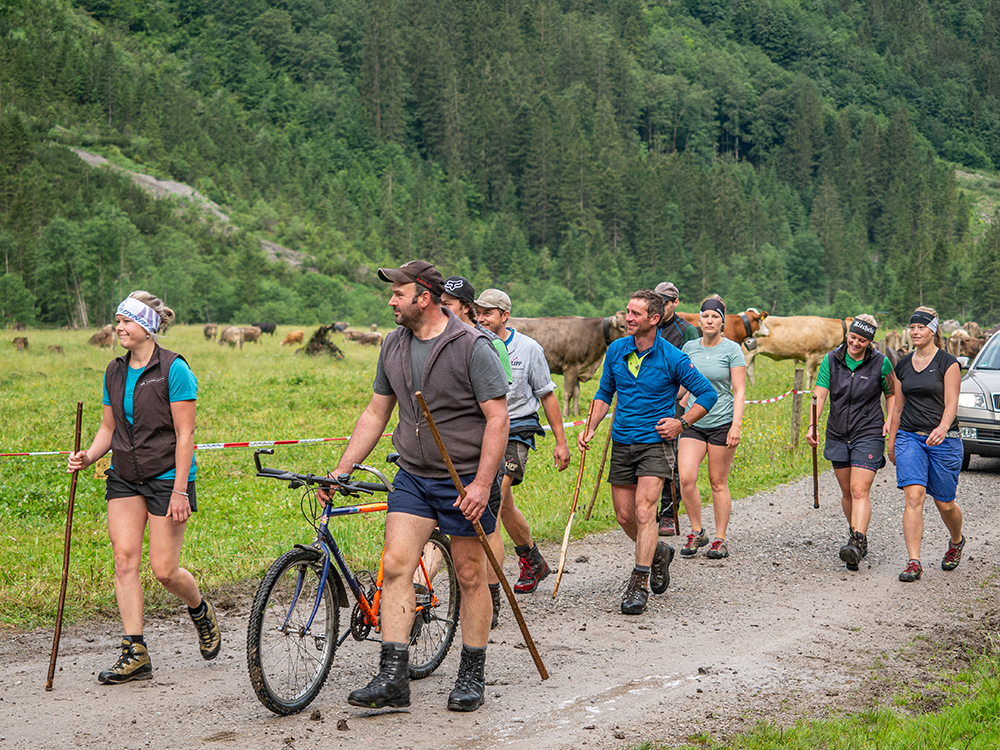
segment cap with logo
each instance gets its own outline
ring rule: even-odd
[[[508,313],[511,311],[511,300],[507,294],[497,289],[487,289],[482,294],[475,302],[477,307],[486,308],[495,308]]]
[[[469,280],[461,276],[451,276],[444,282],[444,292],[471,305],[475,303],[475,289]]]
[[[395,269],[379,268],[378,275],[381,280],[392,283],[413,283],[438,295],[444,292],[444,278],[438,269],[431,263],[421,260],[412,260]]]

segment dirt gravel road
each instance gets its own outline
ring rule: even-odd
[[[406,711],[368,711],[347,706],[346,693],[367,681],[377,662],[377,645],[349,640],[338,654],[326,687],[307,711],[293,717],[274,717],[258,703],[249,684],[244,657],[248,601],[220,613],[225,641],[219,660],[205,664],[198,655],[194,633],[185,615],[150,621],[146,633],[154,664],[154,680],[109,688],[96,683],[96,673],[113,662],[121,632],[118,622],[95,622],[65,630],[54,691],[43,691],[52,631],[0,632],[0,748],[205,748],[225,746],[253,749],[348,748],[367,741],[383,748],[619,748],[652,738],[676,745],[699,733],[723,737],[763,719],[789,724],[799,717],[855,710],[884,701],[905,684],[917,693],[917,705],[933,710],[944,698],[928,686],[940,669],[960,669],[1000,622],[996,551],[1000,543],[1000,461],[975,459],[958,486],[968,541],[962,566],[948,574],[939,569],[948,536],[930,502],[925,512],[924,579],[909,585],[896,581],[906,559],[901,530],[902,496],[890,467],[880,473],[874,485],[870,553],[857,574],[846,571],[836,555],[847,534],[833,473],[820,476],[822,509],[813,510],[811,480],[804,480],[736,502],[730,527],[729,560],[675,559],[667,594],[653,598],[646,615],[628,618],[618,613],[619,593],[632,559],[624,534],[612,532],[573,542],[558,599],[551,599],[552,577],[536,593],[519,599],[551,678],[541,682],[507,608],[487,653],[487,704],[472,715],[447,712],[444,706],[457,669],[457,644],[436,674],[412,685],[412,707]],[[559,559],[557,547],[544,549],[550,561]]]

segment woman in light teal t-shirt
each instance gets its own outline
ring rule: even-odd
[[[678,448],[678,466],[682,498],[691,526],[691,532],[681,550],[683,556],[692,557],[699,548],[708,544],[708,537],[702,525],[700,496],[697,486],[699,468],[707,454],[715,524],[715,538],[707,553],[707,558],[718,559],[728,557],[726,535],[731,512],[731,497],[728,486],[728,476],[740,438],[745,396],[746,362],[740,345],[724,337],[725,305],[720,296],[714,295],[703,302],[698,321],[703,333],[701,338],[686,343],[682,351],[689,356],[694,367],[709,380],[718,395],[718,400],[709,413],[681,433]]]

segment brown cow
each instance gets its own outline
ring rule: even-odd
[[[19,351],[24,351],[28,350],[29,346],[28,337],[15,337],[12,342],[13,346]]]
[[[964,341],[970,339],[969,335],[963,328],[959,328],[951,333],[944,342],[946,351],[954,356],[960,356],[962,353]]]
[[[338,321],[333,324],[332,330],[336,332],[342,332],[348,328],[350,324],[344,321]]]
[[[112,325],[106,325],[102,330],[97,332],[89,339],[88,343],[100,347],[112,347],[115,339]]]
[[[382,345],[383,337],[381,333],[375,332],[364,333],[357,343],[362,346],[369,346],[373,345],[379,347]]]
[[[757,347],[750,351],[743,347],[747,362],[747,374],[753,383],[753,361],[757,353],[776,360],[792,359],[806,362],[806,388],[814,382],[816,373],[823,357],[843,342],[853,318],[843,320],[808,316],[769,316],[767,320],[768,336],[756,339]]]
[[[885,337],[885,343],[887,347],[897,351],[903,348],[903,337],[900,332],[892,330],[887,330]]]
[[[963,338],[961,342],[961,347],[959,356],[964,356],[969,358],[970,362],[978,355],[987,340],[986,338]]]
[[[243,330],[234,326],[226,326],[219,335],[219,344],[222,345],[228,343],[232,349],[234,347],[238,344],[242,350],[243,338]]]
[[[260,327],[254,326],[246,327],[241,329],[243,336],[243,340],[246,342],[260,343],[260,339],[262,331]]]
[[[206,340],[214,340],[216,336],[218,327],[217,324],[209,323],[204,326],[203,332]]]
[[[725,337],[737,343],[741,344],[752,336],[759,336],[764,337],[769,335],[765,320],[769,315],[766,311],[762,312],[754,308],[748,308],[745,312],[738,314],[727,314],[723,333]],[[698,328],[699,314],[678,312],[674,313],[694,326]]]
[[[564,416],[579,413],[579,383],[588,381],[602,362],[604,354],[610,342],[626,335],[625,311],[618,311],[615,316],[603,318],[593,317],[510,318],[507,325],[536,340],[542,347],[551,372],[564,375],[563,399],[564,403],[563,412]]]
[[[57,354],[65,354],[63,347],[58,345],[51,345],[47,348],[49,352]]]
[[[378,330],[378,325],[374,323],[372,323],[370,328],[372,332],[377,332]]]
[[[303,340],[304,334],[304,330],[297,330],[287,334],[281,345],[301,344]]]
[[[979,338],[983,337],[983,334],[981,328],[977,322],[973,321],[968,321],[963,327],[968,333],[971,338]]]
[[[348,328],[343,330],[342,332],[345,338],[345,341],[360,341],[361,339],[367,333],[362,331]]]

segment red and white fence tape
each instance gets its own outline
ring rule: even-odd
[[[785,393],[769,399],[759,400],[745,400],[744,404],[769,404],[778,402],[791,395],[800,394],[807,394],[813,392],[810,390],[790,390]]]

